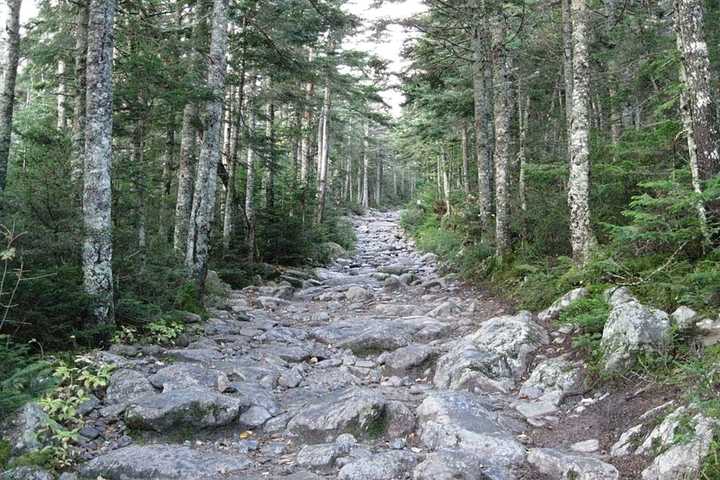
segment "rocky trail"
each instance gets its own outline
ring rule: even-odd
[[[344,480],[557,479],[590,480],[628,478],[665,479],[669,467],[650,455],[657,444],[672,445],[672,420],[651,420],[669,409],[661,392],[636,392],[634,407],[624,407],[628,392],[609,394],[588,390],[582,364],[569,349],[570,328],[549,326],[568,298],[536,317],[528,312],[512,312],[509,306],[468,286],[451,274],[440,276],[435,256],[417,252],[398,226],[397,213],[373,213],[353,219],[359,237],[354,258],[338,258],[332,266],[310,272],[287,270],[279,283],[230,292],[225,305],[210,311],[210,318],[184,347],[166,349],[155,346],[118,345],[100,357],[116,366],[105,395],[85,407],[86,427],[81,431],[86,462],[62,479],[273,479],[308,480],[333,477]],[[701,418],[697,428],[710,428]]]

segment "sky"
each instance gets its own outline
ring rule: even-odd
[[[390,69],[392,73],[398,73],[404,68],[404,63],[401,57],[401,53],[405,40],[413,37],[414,33],[397,24],[389,25],[381,41],[374,39],[367,33],[357,35],[349,39],[346,43],[346,47],[372,52],[380,57],[390,61]],[[347,10],[363,19],[367,25],[384,18],[395,20],[406,18],[425,11],[427,7],[423,4],[422,0],[406,0],[390,2],[385,1],[380,8],[371,8],[372,0],[351,0],[347,5]],[[404,96],[396,89],[391,89],[382,93],[384,99],[391,106],[393,116],[399,117]]]
[[[361,33],[347,40],[345,47],[369,51],[390,62],[390,69],[392,73],[399,73],[403,67],[401,55],[404,41],[412,37],[413,33],[396,24],[391,24],[380,41],[371,38],[369,33]],[[426,10],[421,0],[396,0],[392,2],[385,0],[380,8],[371,8],[372,0],[350,0],[347,5],[347,10],[363,19],[368,27],[374,22],[380,19],[386,19],[397,20],[409,17]],[[386,102],[391,106],[392,113],[396,118],[400,115],[403,98],[402,94],[396,89],[389,89],[382,94]],[[35,0],[23,0],[21,10],[21,24],[25,23],[35,15],[37,9]],[[0,8],[0,26],[4,24],[4,8]]]

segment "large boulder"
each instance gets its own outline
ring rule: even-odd
[[[461,450],[483,458],[487,464],[502,467],[523,463],[525,455],[525,449],[514,437],[502,416],[481,402],[478,396],[468,392],[445,391],[431,393],[417,409],[420,440],[431,450]]]
[[[109,379],[105,401],[110,404],[117,404],[126,403],[152,392],[156,391],[153,386],[146,376],[136,370],[128,369],[121,369],[114,372]]]
[[[3,471],[0,477],[1,480],[53,480],[53,475],[47,471],[37,467],[25,466],[10,469]]]
[[[581,392],[584,384],[582,363],[569,360],[563,356],[544,360],[533,370],[530,376],[522,385],[519,392],[522,399],[516,403],[516,408],[527,417],[532,417],[549,414],[555,411],[567,395]]]
[[[527,461],[542,473],[548,475],[552,478],[574,480],[615,480],[619,479],[619,473],[615,467],[600,460],[594,457],[580,455],[567,453],[557,449],[547,448],[535,448],[529,450]]]
[[[356,388],[352,387],[340,392],[329,394],[325,400],[311,403],[304,408],[289,421],[287,429],[301,436],[306,442],[313,443],[328,442],[342,433],[350,433],[358,437],[371,437],[381,435],[384,431],[386,420],[386,400],[382,394],[365,388]]]
[[[642,480],[683,480],[691,478],[699,478],[703,463],[709,452],[715,433],[718,428],[718,422],[699,413],[694,414],[686,407],[680,407],[670,414],[657,426],[653,429],[635,453],[649,455],[657,455],[651,465],[642,472]]]
[[[658,352],[664,350],[671,341],[671,322],[668,314],[660,310],[643,305],[633,297],[628,297],[628,293],[621,290],[616,290],[608,296],[612,308],[603,331],[601,343],[604,369],[608,372],[618,372],[630,368],[635,364],[638,355],[644,352]]]
[[[402,347],[388,354],[384,358],[384,363],[386,368],[393,372],[405,372],[412,369],[420,367],[429,361],[433,355],[435,350],[430,346],[422,344],[412,344],[405,347]]]
[[[527,370],[530,354],[549,341],[546,330],[534,322],[530,313],[524,311],[514,315],[507,315],[493,318],[483,323],[477,331],[461,339],[445,354],[438,359],[433,383],[439,388],[462,389],[473,391],[496,390],[506,392],[513,388],[516,382]]]
[[[81,478],[94,480],[98,478],[109,480],[186,480],[190,479],[211,480],[236,475],[251,466],[251,461],[239,454],[228,455],[210,451],[197,450],[183,446],[156,444],[157,445],[132,446],[121,448],[95,458],[81,467],[80,472]]]
[[[130,403],[125,412],[125,421],[133,428],[152,430],[163,432],[186,428],[206,428],[223,426],[231,423],[239,416],[241,403],[238,399],[209,390],[196,388],[179,389],[160,394],[150,394],[139,398]]]
[[[544,322],[557,319],[561,313],[570,307],[574,302],[587,296],[588,290],[583,287],[579,287],[568,292],[560,297],[549,307],[538,314],[538,319]]]
[[[9,424],[6,427],[7,440],[9,441],[12,454],[19,455],[41,449],[44,445],[44,436],[50,427],[62,429],[59,425],[50,418],[37,403],[29,402],[22,407],[10,420]]]
[[[444,449],[428,454],[423,462],[416,467],[413,473],[413,480],[503,480],[507,478],[502,470],[486,465],[485,458],[464,450],[457,450]]]

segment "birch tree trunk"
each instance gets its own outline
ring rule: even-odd
[[[236,193],[236,174],[238,159],[240,152],[240,140],[242,136],[243,116],[243,109],[245,101],[245,50],[243,50],[243,56],[241,64],[240,79],[240,83],[238,87],[238,93],[235,122],[233,143],[231,155],[228,159],[228,185],[226,190],[225,205],[225,209],[223,219],[223,248],[227,251],[230,247],[235,227],[237,194]],[[243,33],[245,30],[245,18],[243,18]]]
[[[73,148],[73,157],[71,163],[71,175],[74,183],[78,183],[82,180],[84,159],[86,120],[86,95],[87,83],[86,79],[87,67],[88,33],[88,25],[89,17],[88,0],[79,0],[76,18],[75,73],[76,86],[75,90],[73,134],[72,138]]]
[[[496,228],[496,256],[502,258],[508,251],[510,247],[509,234],[509,221],[508,174],[511,138],[511,123],[513,107],[512,98],[511,61],[505,46],[505,30],[498,19],[493,29],[493,46],[496,50],[494,62],[494,109],[495,151],[494,155],[495,169]]]
[[[186,265],[200,292],[204,289],[209,253],[209,241],[211,226],[216,199],[217,169],[222,147],[223,93],[224,93],[226,68],[227,20],[228,0],[214,0],[213,7],[210,49],[208,65],[207,87],[213,97],[205,105],[205,131],[199,157],[187,243]]]
[[[571,127],[573,91],[573,23],[571,8],[571,0],[561,0],[562,16],[563,59],[563,70],[565,93],[566,132],[568,133],[568,160],[570,156],[569,149],[569,135]]]
[[[718,148],[719,137],[714,98],[710,82],[711,75],[707,44],[704,34],[704,3],[700,0],[675,0],[675,24],[678,48],[680,52],[682,68],[684,69],[684,80],[687,114],[691,122],[691,128],[688,132],[689,146],[695,150],[690,157],[694,188],[702,190],[704,182],[712,179],[720,173],[720,156]],[[720,219],[720,200],[714,200],[706,206],[709,214],[715,220]],[[692,136],[692,145],[690,145],[690,136]]]
[[[245,240],[248,258],[248,263],[254,263],[255,259],[256,243],[256,224],[254,200],[255,167],[254,163],[255,157],[255,129],[256,117],[255,106],[256,78],[252,76],[249,80],[248,105],[248,125],[247,129],[248,133],[248,138],[246,164],[245,216],[246,218],[246,236]]]
[[[20,28],[19,19],[21,4],[21,0],[6,0],[6,24],[1,32],[5,49],[0,60],[2,65],[0,81],[0,192],[5,190],[11,139],[15,96],[15,88],[19,56],[19,46]]]
[[[184,106],[180,143],[180,157],[178,169],[178,182],[173,241],[174,250],[179,255],[187,255],[187,245],[189,225],[193,201],[198,127],[197,129],[199,109],[197,103],[192,101]],[[208,5],[207,0],[198,0],[195,15],[195,24],[193,28],[193,37],[194,43],[191,58],[191,67],[196,69],[200,78],[205,69],[200,50],[200,44],[205,41],[206,19]]]
[[[329,66],[326,74],[322,116],[320,129],[322,138],[319,138],[318,159],[318,202],[316,216],[316,223],[321,224],[324,218],[324,212],[326,199],[328,167],[329,161],[329,123],[331,114],[332,102],[330,76]],[[334,40],[331,34],[328,40],[328,54],[332,54],[334,50]]]
[[[526,184],[526,156],[527,134],[530,99],[529,94],[519,87],[518,92],[518,125],[519,129],[518,150],[519,178],[518,180],[519,184],[518,188],[519,192],[520,207],[524,217],[527,213]]]
[[[301,125],[301,132],[302,138],[300,148],[300,183],[303,189],[307,188],[311,147],[311,139],[312,109],[308,104],[304,110]],[[308,82],[305,87],[305,101],[309,104],[314,95],[314,82]],[[312,63],[314,59],[314,51],[311,49],[308,56],[308,62]]]
[[[266,135],[267,147],[266,153],[267,157],[264,182],[265,184],[265,207],[272,210],[274,207],[274,194],[275,172],[276,168],[275,161],[275,133],[274,129],[275,115],[275,107],[272,102],[267,105]]]
[[[57,130],[65,130],[67,127],[66,102],[67,86],[65,62],[59,59],[57,69],[58,84],[57,101]]]
[[[363,145],[363,153],[362,176],[362,207],[365,209],[369,208],[369,133],[369,122],[366,121],[364,130]]]
[[[573,92],[571,106],[571,119],[568,144],[570,157],[568,188],[568,201],[570,212],[570,235],[574,261],[579,265],[585,265],[589,259],[590,250],[593,242],[590,220],[589,193],[590,189],[589,138],[589,120],[588,116],[589,98],[589,85],[588,18],[586,0],[572,0],[571,8],[573,51]]]
[[[91,0],[89,10],[87,68],[87,116],[84,167],[84,185],[83,202],[84,236],[82,259],[85,291],[95,299],[93,317],[96,325],[110,325],[114,323],[112,259],[111,182],[112,140],[112,75],[113,53],[113,24],[116,5],[114,0]]]

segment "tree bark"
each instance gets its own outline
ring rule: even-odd
[[[502,258],[510,249],[509,231],[509,207],[508,190],[509,184],[508,175],[511,137],[511,123],[513,106],[512,97],[511,60],[505,47],[505,31],[500,20],[496,20],[493,30],[493,46],[495,50],[494,67],[494,108],[495,150],[494,154],[495,170],[496,226],[496,256]]]
[[[451,215],[450,187],[449,175],[448,171],[449,167],[448,162],[446,149],[444,144],[440,144],[441,153],[439,163],[439,168],[441,173],[442,183],[442,189],[443,199],[445,207],[445,215]]]
[[[589,193],[590,189],[589,128],[588,108],[589,104],[589,85],[588,20],[588,12],[586,0],[572,0],[572,27],[573,53],[573,92],[571,106],[571,119],[569,135],[569,145],[570,162],[568,186],[568,202],[570,210],[570,229],[571,243],[574,261],[579,265],[585,265],[589,259],[593,238],[590,221]]]
[[[573,88],[573,23],[571,7],[571,0],[561,0],[562,18],[563,57],[563,70],[565,93],[564,99],[565,103],[566,131],[569,135],[571,127]],[[569,149],[570,140],[568,136],[568,160],[570,156]]]
[[[462,161],[462,176],[463,190],[466,195],[470,193],[469,170],[469,155],[467,125],[463,121],[461,128],[461,139]]]
[[[686,113],[689,117],[691,128],[688,132],[689,147],[694,148],[694,156],[691,152],[691,171],[695,188],[700,190],[704,188],[703,183],[716,177],[720,172],[719,135],[714,98],[710,82],[711,75],[707,44],[704,34],[704,3],[700,0],[675,0],[675,24],[678,48],[680,52],[682,67],[684,71],[685,103]],[[720,200],[715,200],[706,205],[709,216],[716,221],[720,218]],[[692,135],[692,146],[689,142]]]
[[[271,101],[267,106],[266,114],[267,118],[266,123],[266,137],[267,147],[266,152],[267,158],[265,164],[265,176],[264,180],[265,200],[265,208],[271,210],[274,208],[275,198],[274,194],[275,174],[276,167],[275,162],[275,133],[274,129],[275,115],[275,106]]]
[[[316,223],[321,224],[324,218],[324,214],[327,188],[327,179],[329,163],[329,126],[332,104],[332,100],[330,74],[331,67],[329,65],[326,73],[324,99],[323,102],[323,112],[321,118],[321,139],[319,136],[318,161],[318,196],[316,218]],[[333,55],[335,46],[334,39],[331,33],[328,40],[328,56]]]
[[[221,154],[223,103],[226,70],[227,18],[228,0],[214,0],[213,5],[210,48],[208,66],[207,87],[213,97],[205,104],[205,130],[198,163],[190,223],[188,231],[187,250],[185,263],[200,292],[204,290],[209,254],[209,241],[211,226],[216,199],[217,175],[217,168]]]
[[[66,88],[65,63],[63,60],[59,60],[57,66],[58,93],[57,94],[57,130],[65,130],[67,127],[66,102],[67,86]]]
[[[114,0],[91,0],[89,10],[87,68],[87,115],[84,168],[83,216],[84,220],[83,267],[85,292],[94,298],[93,318],[96,325],[110,325],[114,323],[112,263],[111,178],[112,144],[112,75],[113,53],[113,24],[116,4]]]
[[[86,79],[87,67],[88,33],[89,10],[87,0],[79,0],[76,21],[75,70],[75,80],[76,84],[74,104],[73,145],[73,158],[71,162],[71,175],[74,183],[78,183],[82,180],[84,159],[86,120],[86,95],[87,83]]]
[[[255,153],[255,125],[256,119],[255,104],[256,78],[252,77],[249,82],[250,88],[248,94],[248,139],[246,163],[246,179],[245,202],[246,232],[245,244],[246,243],[248,263],[254,263],[255,259],[256,243],[256,234],[254,196],[254,185],[255,181],[254,177],[255,169],[254,161]]]
[[[8,162],[10,149],[15,96],[15,88],[19,58],[19,50],[20,28],[19,19],[21,4],[21,0],[7,0],[6,14],[6,24],[2,33],[5,47],[1,61],[2,65],[2,75],[0,79],[0,192],[4,191],[6,186]]]
[[[369,178],[368,180],[369,172],[369,122],[366,121],[364,130],[363,143],[363,153],[362,176],[362,207],[365,209],[369,208]]]

